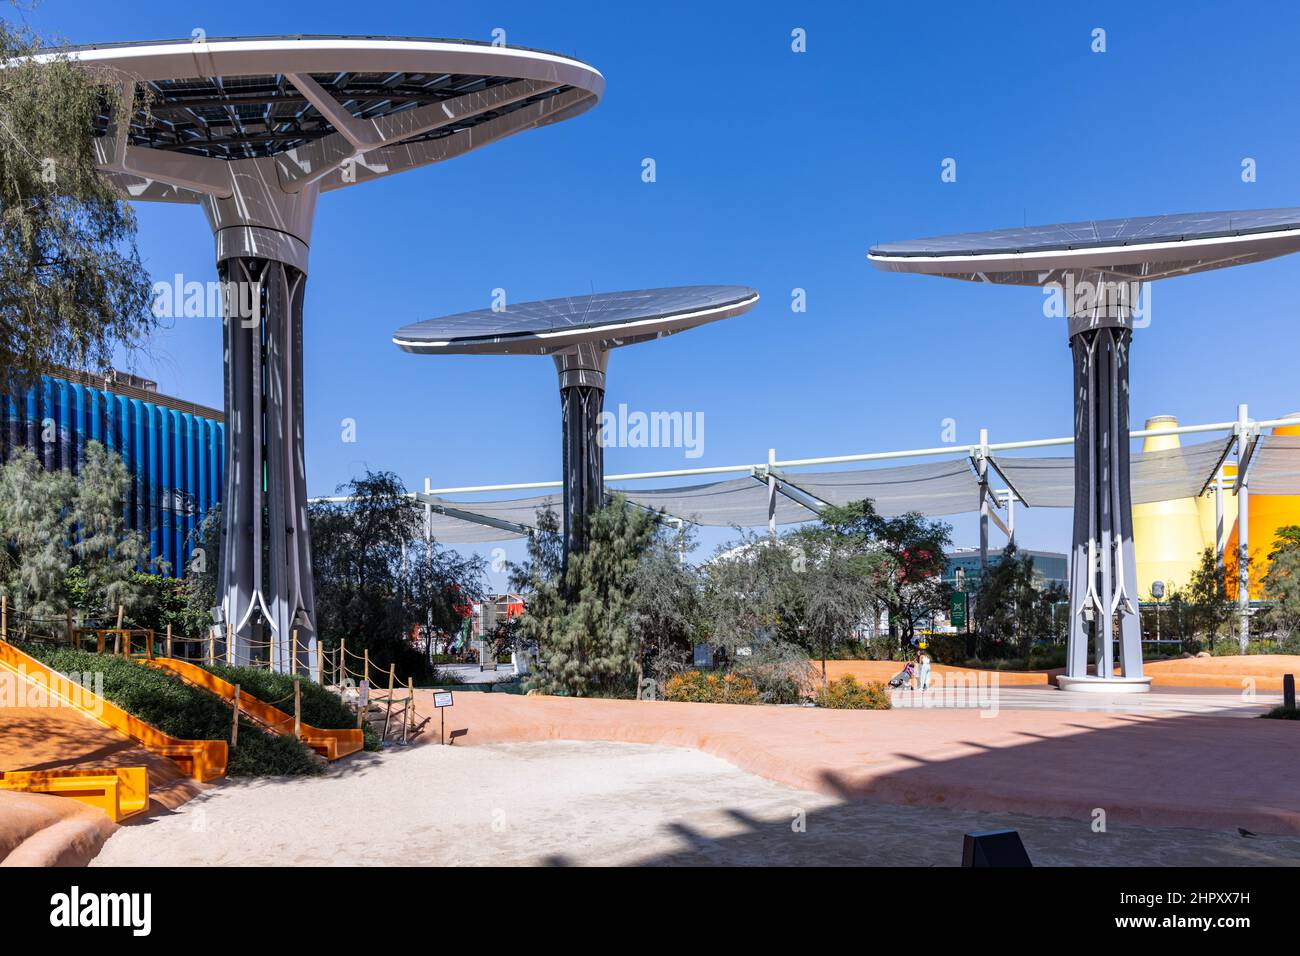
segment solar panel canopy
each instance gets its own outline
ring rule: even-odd
[[[1191,213],[1095,220],[957,234],[882,244],[873,247],[867,256],[877,267],[891,271],[917,272],[978,281],[1032,285],[1061,280],[1056,271],[1095,271],[1143,281],[1264,260],[1300,250],[1300,207],[1257,210]]]
[[[102,146],[104,171],[135,198],[197,203],[204,194],[225,194],[220,170],[204,163],[273,160],[279,186],[295,191],[314,181],[325,191],[455,156],[521,130],[567,119],[594,106],[603,91],[604,78],[588,64],[555,53],[472,41],[409,37],[291,35],[287,36],[197,38],[74,46],[48,50],[40,58],[70,57],[100,71],[106,86],[127,82],[134,91],[133,114],[120,144],[106,97],[93,131]],[[355,160],[347,175],[338,174],[336,166]]]
[[[745,312],[758,300],[758,294],[748,287],[729,285],[698,285],[582,295],[529,302],[471,311],[418,322],[397,330],[392,340],[406,351],[418,353],[468,354],[549,354],[579,344],[594,343],[605,349],[663,336]]]

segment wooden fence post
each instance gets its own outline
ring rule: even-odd
[[[340,645],[335,670],[336,683],[341,689],[346,675],[345,663],[346,661],[346,639],[340,639]]]
[[[395,677],[395,664],[390,663],[388,680],[387,703],[384,730],[382,739],[386,740],[392,714]]]
[[[227,624],[227,632],[226,663],[233,666],[234,662],[233,657],[233,628],[232,624],[228,619]]]
[[[298,646],[298,629],[294,628],[291,634],[292,655],[291,660],[291,673],[297,675],[299,671],[298,663],[299,657]]]
[[[370,665],[369,651],[366,647],[363,654],[363,670],[362,674],[364,679],[368,681]]]
[[[413,678],[408,676],[408,683],[409,717],[408,724],[410,729],[414,729],[415,722],[414,705],[414,697]]]
[[[170,659],[173,657],[173,644],[172,625],[169,623],[166,628],[166,657]]]
[[[116,649],[119,656],[128,656],[124,646],[127,642],[123,638],[122,630],[124,617],[124,606],[120,603],[118,607],[116,621],[116,635],[117,645]]]
[[[238,726],[239,722],[240,706],[241,688],[238,683],[235,687],[233,717],[232,716],[231,748],[232,750],[237,746]]]
[[[293,678],[294,688],[294,733],[295,739],[301,739],[301,689],[299,676],[295,674]]]
[[[213,666],[215,663],[215,634],[211,629],[209,630],[208,651],[208,662],[209,666]]]
[[[7,612],[7,595],[0,595],[0,640],[8,641]]]
[[[316,682],[320,686],[324,687],[324,650],[318,636],[317,643]]]

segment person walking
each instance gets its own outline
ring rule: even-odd
[[[923,641],[919,645],[917,676],[918,689],[923,690],[928,689],[931,671],[931,659],[927,651],[928,643]]]

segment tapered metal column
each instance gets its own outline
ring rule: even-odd
[[[231,172],[237,194],[231,199],[208,198],[204,204],[216,239],[219,274],[225,285],[225,367],[227,460],[219,590],[224,631],[234,635],[225,657],[238,665],[263,660],[278,672],[315,672],[316,640],[303,441],[303,306],[308,246],[316,196],[314,188],[291,195],[280,190],[272,167],[258,161],[243,161]],[[296,631],[298,659],[292,659]]]
[[[1075,501],[1070,593],[1070,620],[1066,672],[1068,677],[1086,677],[1090,645],[1097,678],[1111,679],[1114,656],[1115,626],[1118,618],[1121,678],[1142,678],[1141,641],[1133,541],[1132,509],[1129,476],[1128,365],[1131,334],[1127,309],[1119,317],[1071,319],[1070,340],[1074,360],[1075,464]]]
[[[559,381],[563,416],[564,532],[564,556],[566,568],[569,554],[585,551],[587,546],[587,514],[603,505],[603,449],[599,440],[599,420],[603,407],[608,351],[593,345],[579,345],[568,351],[554,355]]]

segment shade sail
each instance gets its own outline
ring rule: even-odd
[[[524,534],[441,514],[434,513],[432,517],[432,534],[435,541],[444,544],[472,544],[511,540],[522,538]]]
[[[1143,504],[1198,495],[1212,477],[1232,440],[1219,439],[1174,449],[1132,454],[1130,460],[1130,479],[1133,504]],[[991,459],[994,465],[1027,504],[1033,507],[1051,507],[1070,508],[1074,506],[1074,461],[1072,457],[998,457]]]
[[[559,494],[500,500],[454,501],[441,498],[430,499],[432,504],[468,514],[535,528],[537,512],[549,506],[558,515],[562,513],[562,499]],[[487,522],[476,522],[469,518],[462,518],[436,512],[433,516],[435,540],[445,544],[470,544],[518,539],[524,537],[524,533],[497,527]]]
[[[915,511],[930,516],[943,516],[977,511],[979,507],[979,485],[968,458],[956,460],[929,462],[905,466],[844,471],[784,475],[790,483],[823,501],[837,505],[868,498],[873,500],[877,513],[888,518]]]
[[[662,509],[668,514],[699,525],[718,526],[758,527],[768,524],[768,491],[765,483],[752,476],[702,484],[649,490],[607,488],[607,493],[620,492],[630,501],[645,508]],[[776,522],[781,526],[815,519],[815,513],[779,493],[776,500]]]
[[[1252,494],[1277,495],[1300,494],[1300,436],[1286,435],[1266,435],[1261,437],[1249,470],[1249,489]]]

